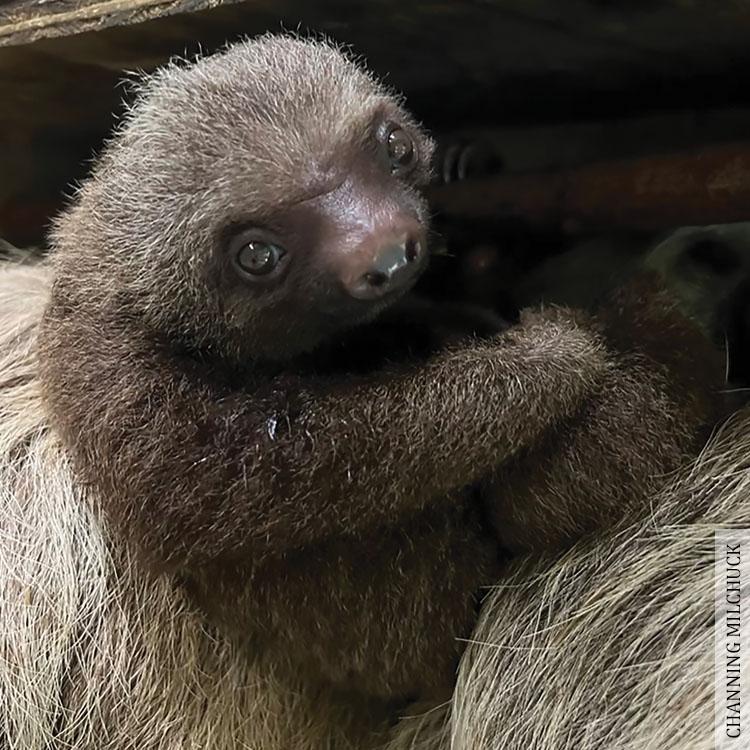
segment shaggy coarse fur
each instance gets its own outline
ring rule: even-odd
[[[146,85],[136,105],[53,232],[52,286],[39,334],[39,373],[45,414],[73,467],[75,486],[87,488],[109,531],[146,574],[170,573],[182,593],[251,656],[281,654],[311,679],[389,700],[449,694],[462,644],[475,623],[480,598],[501,572],[498,540],[512,548],[560,546],[645,504],[657,483],[696,451],[720,375],[707,343],[650,287],[639,288],[594,320],[555,308],[525,314],[521,324],[487,340],[471,340],[427,358],[356,372],[331,368],[347,359],[347,347],[375,336],[378,315],[394,296],[365,301],[351,296],[341,281],[373,235],[380,241],[408,219],[411,234],[423,238],[427,214],[419,190],[427,175],[431,143],[396,100],[336,49],[325,44],[265,36],[182,68],[170,66]],[[248,228],[285,248],[285,274],[258,280],[238,275],[230,250]],[[415,160],[408,172],[382,158],[385,135],[395,127],[409,141]],[[486,486],[481,505],[472,489],[510,458],[498,480]],[[585,471],[586,464],[607,465],[607,472]]]
[[[652,498],[651,509],[636,523],[621,526],[575,546],[559,557],[527,560],[516,564],[489,598],[464,657],[451,706],[403,721],[402,730],[414,748],[537,750],[651,750],[708,750],[714,747],[714,531],[750,527],[750,410],[744,409],[719,430],[699,458]]]

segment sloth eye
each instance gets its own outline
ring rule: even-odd
[[[241,245],[235,255],[235,261],[237,265],[244,273],[254,276],[265,276],[270,274],[275,270],[284,254],[283,249],[272,243],[260,241],[248,241]]]
[[[403,173],[409,170],[416,162],[416,153],[413,140],[405,130],[397,126],[391,126],[386,132],[385,144],[392,173]]]

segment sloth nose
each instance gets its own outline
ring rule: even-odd
[[[418,231],[407,231],[398,236],[392,237],[376,246],[372,252],[362,251],[368,261],[360,268],[361,273],[353,274],[345,285],[349,294],[356,298],[364,300],[375,300],[407,287],[416,280],[424,266],[423,260],[425,256],[425,242],[422,233]]]

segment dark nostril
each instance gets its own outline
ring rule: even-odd
[[[419,257],[420,251],[420,245],[418,240],[412,238],[408,238],[405,244],[405,256],[408,263],[413,263]]]
[[[370,286],[376,288],[384,286],[389,281],[389,276],[385,273],[377,271],[372,271],[364,274],[363,279]]]
[[[358,273],[346,286],[348,293],[360,299],[377,299],[395,291],[402,290],[415,280],[421,267],[418,261],[424,253],[423,239],[417,232],[413,234],[405,233],[391,242],[387,242],[375,248],[367,245],[354,258],[353,264],[355,268],[359,265],[359,258],[367,259],[367,266],[358,268]]]

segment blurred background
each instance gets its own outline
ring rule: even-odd
[[[12,0],[0,3],[0,236],[19,246],[43,245],[50,221],[83,175],[132,94],[126,81],[171,59],[209,52],[239,38],[270,30],[321,33],[350,46],[388,83],[405,94],[411,107],[440,143],[431,195],[436,229],[433,244],[439,255],[422,287],[433,296],[487,304],[511,319],[524,304],[545,300],[587,304],[625,276],[646,251],[667,240],[659,256],[679,273],[684,256],[716,278],[732,278],[720,288],[722,315],[714,334],[731,338],[733,368],[745,355],[750,319],[746,281],[750,273],[750,228],[740,223],[750,217],[750,0],[361,0],[251,0],[245,3],[204,0]],[[731,231],[704,227],[733,223]]]

